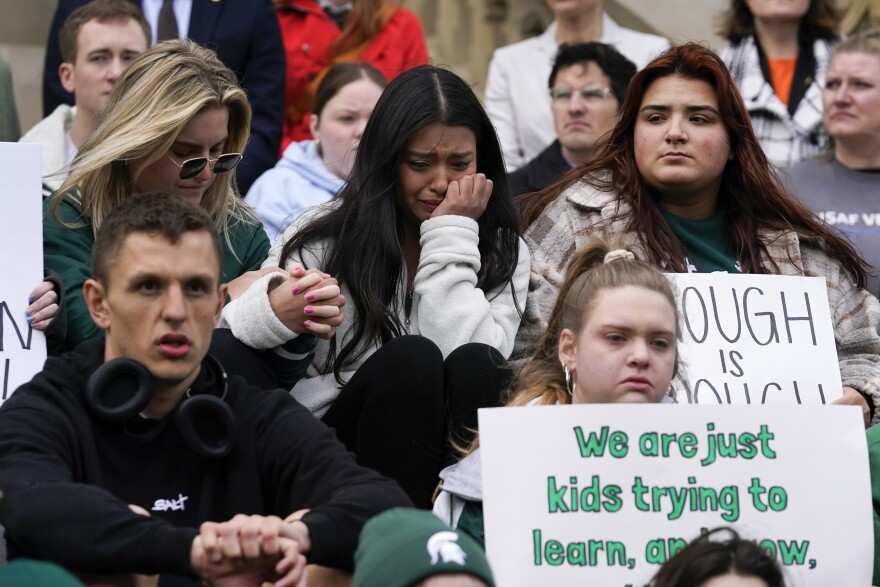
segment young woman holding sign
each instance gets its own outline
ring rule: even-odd
[[[579,250],[573,257],[545,331],[532,358],[522,369],[515,394],[508,402],[508,406],[605,403],[659,403],[671,390],[670,384],[678,369],[677,343],[679,332],[677,308],[671,284],[657,268],[636,259],[632,251],[622,249],[612,250],[604,243],[592,243]],[[482,492],[480,452],[475,445],[463,460],[441,472],[442,485],[434,506],[434,513],[451,525],[467,532],[483,544]]]
[[[532,276],[526,313],[518,337],[514,357],[527,356],[545,328],[561,276],[573,250],[593,236],[622,240],[640,258],[672,272],[728,272],[825,276],[844,389],[839,403],[860,405],[868,424],[880,399],[880,302],[866,291],[866,264],[852,245],[786,192],[772,170],[751,127],[747,110],[724,64],[713,51],[691,42],[668,50],[635,75],[628,88],[618,122],[604,151],[593,161],[574,170],[556,184],[524,201],[524,222],[531,222],[524,235],[532,253]]]

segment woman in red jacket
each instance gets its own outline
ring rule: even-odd
[[[391,0],[274,0],[287,56],[285,119],[282,143],[282,153],[290,142],[312,139],[308,122],[315,91],[326,71],[334,64],[340,62],[365,62],[378,69],[390,80],[410,68],[428,63],[428,55],[423,31],[416,15],[405,9],[394,6]]]

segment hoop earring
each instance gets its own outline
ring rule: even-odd
[[[568,365],[562,364],[564,372],[566,385],[566,389],[570,396],[573,397],[573,394],[576,387],[576,382],[572,383],[572,379],[570,369],[569,371]]]

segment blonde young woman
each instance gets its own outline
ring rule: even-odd
[[[613,250],[605,242],[593,241],[574,254],[546,329],[531,359],[522,369],[516,390],[507,406],[606,403],[657,403],[663,400],[678,369],[677,341],[679,332],[677,309],[671,284],[656,267],[636,259],[632,252],[622,249]],[[441,471],[442,484],[433,512],[450,525],[466,532],[483,544],[482,484],[479,448],[474,448],[463,460]]]
[[[231,172],[240,161],[249,135],[251,112],[245,92],[240,88],[233,73],[220,62],[215,53],[187,40],[164,41],[137,57],[116,84],[94,133],[84,142],[70,167],[68,178],[48,204],[44,218],[44,263],[62,277],[68,322],[65,350],[99,333],[88,312],[81,293],[82,284],[90,275],[90,257],[96,231],[111,208],[136,194],[159,191],[175,194],[200,204],[209,212],[224,244],[223,279],[230,284],[230,294],[234,299],[258,274],[257,270],[268,253],[269,243],[262,226],[241,201]]]

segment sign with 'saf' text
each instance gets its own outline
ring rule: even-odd
[[[853,406],[732,406],[598,405],[594,404],[481,409],[479,413],[486,548],[499,587],[565,586],[645,587],[663,563],[700,534],[726,525],[759,544],[781,563],[788,585],[796,587],[859,587],[870,585],[873,552],[871,495],[866,443],[860,410]]]
[[[0,404],[8,398],[18,386],[28,381],[41,370],[46,357],[45,334],[31,328],[25,317],[29,294],[43,279],[41,163],[40,146],[34,144],[0,143],[0,205],[5,212],[0,215],[0,250],[4,251],[0,265],[3,277],[0,281]]]
[[[679,403],[718,404],[828,404],[842,395],[842,386],[833,328],[824,277],[812,277],[715,273],[699,274],[668,274],[677,289],[682,339],[679,344],[685,382],[677,379],[674,384]]]

